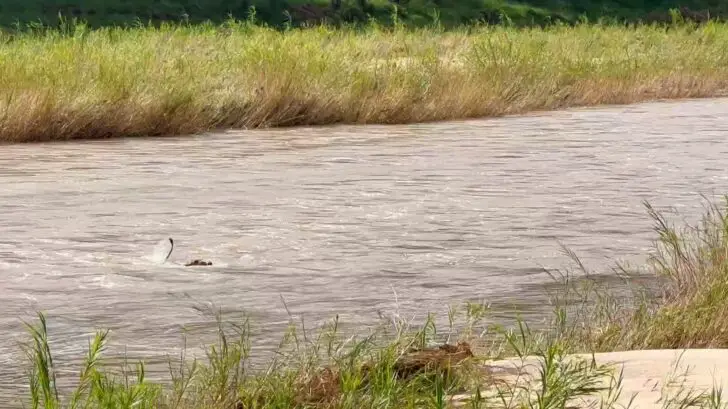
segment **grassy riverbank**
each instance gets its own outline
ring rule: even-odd
[[[143,366],[128,368],[121,377],[102,364],[101,357],[107,334],[101,331],[90,345],[86,364],[80,369],[79,387],[65,399],[57,399],[52,357],[44,322],[35,325],[28,351],[32,407],[56,408],[60,407],[125,408],[328,408],[449,408],[453,397],[472,408],[506,406],[506,397],[516,392],[515,407],[558,408],[571,399],[601,391],[617,394],[620,379],[609,366],[564,360],[566,353],[635,349],[701,347],[728,347],[728,215],[728,197],[724,203],[710,206],[701,224],[678,229],[668,224],[663,216],[647,207],[655,222],[657,241],[647,272],[664,283],[664,295],[644,299],[638,287],[633,294],[616,294],[603,287],[565,282],[564,290],[554,300],[554,324],[543,330],[531,331],[521,323],[509,331],[490,327],[483,306],[468,304],[451,315],[451,328],[435,328],[432,321],[416,327],[396,318],[379,330],[352,338],[338,332],[336,319],[315,334],[293,325],[267,369],[252,373],[248,365],[250,357],[250,323],[229,327],[220,323],[219,342],[208,349],[207,358],[199,361],[171,360],[172,385],[164,386],[145,380]],[[534,354],[542,357],[541,374],[543,385],[533,390],[508,392],[508,385],[497,384],[498,375],[487,371],[487,361],[504,356],[524,356]],[[718,407],[719,395],[689,395],[694,407]],[[422,349],[429,343],[457,345],[448,350]],[[485,404],[481,392],[496,398]],[[600,383],[607,377],[612,383]]]
[[[348,123],[373,123],[396,124],[500,115],[584,105],[629,103],[659,98],[722,96],[728,87],[728,50],[723,46],[728,40],[728,25],[713,23],[696,28],[687,24],[666,28],[646,26],[632,27],[589,25],[524,30],[501,27],[473,27],[459,31],[382,29],[372,26],[365,30],[318,28],[282,32],[241,23],[180,27],[90,30],[80,25],[57,31],[28,33],[16,36],[4,35],[0,43],[0,142],[21,142],[195,133],[222,128],[264,127]]]

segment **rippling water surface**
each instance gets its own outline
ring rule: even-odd
[[[94,328],[111,328],[114,346],[125,345],[129,355],[154,359],[176,351],[181,344],[181,326],[196,328],[200,334],[211,333],[214,323],[195,308],[210,303],[229,311],[248,311],[257,326],[259,341],[277,340],[287,317],[281,296],[291,311],[312,323],[339,313],[349,324],[364,325],[377,320],[377,311],[444,312],[448,303],[471,299],[526,305],[537,298],[538,284],[550,280],[541,268],[569,266],[558,241],[576,251],[592,267],[606,269],[617,259],[642,262],[653,237],[641,200],[675,208],[688,218],[701,214],[700,196],[728,193],[728,100],[703,100],[567,111],[509,118],[404,126],[335,127],[236,132],[192,137],[2,146],[0,165],[0,399],[22,395],[23,367],[17,342],[26,336],[20,319],[33,319],[34,310],[47,310],[57,358],[80,357]],[[155,264],[150,258],[154,245],[167,236],[174,237],[177,247],[166,265]],[[194,258],[210,259],[213,267],[184,268],[181,264]]]

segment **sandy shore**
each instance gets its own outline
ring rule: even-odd
[[[607,386],[610,382],[617,382],[621,376],[621,393],[617,397],[613,391],[612,396],[615,401],[611,407],[648,408],[685,407],[685,402],[702,394],[704,398],[710,395],[711,391],[728,388],[728,349],[683,349],[679,350],[643,350],[589,354],[570,355],[564,360],[576,363],[580,360],[588,365],[594,359],[597,365],[611,365],[614,369],[612,379],[605,377],[602,385]],[[518,358],[487,362],[487,367],[497,380],[501,392],[506,391],[506,395],[511,396],[518,387],[528,388],[533,396],[540,386],[542,357],[528,357],[523,359]],[[599,408],[600,402],[605,403],[611,398],[607,392],[572,399],[572,407],[585,408]],[[453,395],[453,401],[464,404],[470,399],[470,395]],[[483,397],[499,399],[492,385]],[[696,404],[688,407],[710,407]]]

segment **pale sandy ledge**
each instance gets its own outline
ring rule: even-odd
[[[728,407],[728,398],[718,396],[728,385],[728,349],[677,349],[673,350],[642,350],[589,354],[568,355],[556,360],[547,382],[552,393],[559,393],[558,389],[563,387],[576,389],[590,387],[601,390],[572,394],[566,408],[673,408],[704,407],[709,408]],[[525,358],[515,358],[487,362],[484,366],[492,379],[482,387],[482,403],[479,407],[538,407],[533,405],[544,392],[542,384],[545,356],[530,356]],[[451,395],[450,403],[456,407],[478,407],[473,404],[474,394]]]

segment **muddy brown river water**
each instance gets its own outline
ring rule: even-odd
[[[449,303],[478,299],[504,306],[514,303],[536,312],[545,307],[537,286],[550,280],[543,268],[560,268],[570,265],[558,242],[577,252],[591,268],[606,270],[617,260],[641,263],[654,237],[642,201],[647,199],[660,209],[670,205],[690,220],[702,212],[700,193],[711,197],[728,191],[728,100],[714,99],[573,110],[516,117],[404,126],[350,126],[231,132],[204,136],[2,146],[0,153],[0,407],[18,407],[14,400],[25,392],[23,366],[17,342],[28,339],[20,319],[33,320],[35,310],[47,311],[57,360],[81,358],[93,329],[110,327],[113,351],[153,360],[179,351],[182,325],[196,330],[187,343],[203,343],[214,331],[214,321],[195,307],[211,304],[232,312],[247,311],[257,328],[257,342],[277,341],[288,318],[281,296],[295,316],[303,315],[312,325],[337,313],[352,327],[378,321],[377,312],[396,311],[422,318],[427,311],[443,313]],[[150,258],[156,243],[171,235],[177,244],[169,262],[161,266]],[[184,267],[180,265],[196,257],[213,261],[212,267]]]

